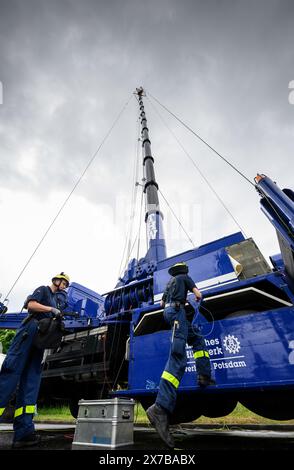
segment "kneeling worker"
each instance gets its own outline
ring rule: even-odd
[[[146,413],[151,423],[156,429],[160,436],[167,445],[172,448],[174,447],[173,439],[169,432],[169,418],[172,414],[176,405],[177,389],[184,374],[187,360],[186,351],[186,343],[192,346],[198,378],[198,385],[204,387],[211,385],[215,385],[215,381],[211,377],[211,369],[209,355],[205,348],[205,343],[203,338],[186,317],[185,306],[188,291],[193,292],[197,301],[200,301],[202,297],[193,280],[188,275],[188,267],[184,262],[174,264],[167,272],[172,276],[167,285],[161,301],[161,306],[164,307],[164,318],[173,329],[172,334],[171,348],[168,360],[160,380],[159,389],[155,403],[147,409]]]

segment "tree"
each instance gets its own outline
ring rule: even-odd
[[[0,330],[0,343],[2,343],[2,351],[5,355],[6,354],[14,337],[16,333],[16,331],[12,330]]]

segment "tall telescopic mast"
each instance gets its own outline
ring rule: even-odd
[[[138,96],[141,121],[141,131],[144,175],[145,181],[144,188],[144,192],[146,195],[146,208],[145,221],[147,225],[148,250],[146,256],[146,260],[151,261],[159,261],[166,258],[166,246],[162,227],[163,216],[160,210],[158,195],[158,185],[155,178],[154,165],[154,159],[151,150],[151,142],[149,138],[149,130],[147,126],[147,121],[143,101],[143,96],[145,96],[144,90],[142,87],[135,90]]]

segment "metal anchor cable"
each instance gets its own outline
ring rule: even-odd
[[[243,228],[229,209],[221,197],[215,189],[210,183],[206,176],[205,176],[189,153],[187,151],[183,145],[174,132],[173,132],[155,106],[152,102],[147,96],[149,102],[156,113],[165,126],[174,138],[185,154],[189,159],[198,172],[202,178],[206,183],[210,189],[212,191],[223,207],[235,223],[243,234],[245,238],[248,238]]]
[[[136,214],[136,210],[138,191],[138,182],[137,184],[138,176],[139,157],[140,127],[139,120],[137,120],[137,135],[135,152],[134,161],[133,173],[132,188],[133,188],[132,193],[131,204],[130,217],[127,231],[125,241],[123,252],[119,268],[118,279],[124,272],[130,259],[131,254],[133,246],[132,241],[134,222]]]
[[[82,173],[78,179],[60,207],[57,213],[54,217],[38,243],[30,256],[21,270],[19,274],[6,295],[5,298],[8,298],[20,278],[36,253],[49,232],[55,223],[57,219],[68,202],[74,192],[80,183],[87,171],[97,156],[102,147],[114,128],[126,108],[131,100],[133,95],[131,94],[127,101],[122,108],[113,122],[110,128],[104,137],[96,150],[90,159]]]
[[[155,97],[149,92],[149,96],[154,100],[164,109],[171,115],[179,122],[196,137],[201,141],[209,148],[218,156],[224,161],[250,184],[255,187],[254,183],[245,175],[234,165],[222,155],[213,147],[198,134],[181,119],[177,116],[164,105]]]
[[[190,242],[192,245],[194,249],[196,245],[195,244],[185,229],[183,225],[177,216],[166,198],[163,194],[161,190],[160,189],[158,190],[164,200],[169,208],[171,212],[174,216],[182,229],[187,237],[187,238]]]
[[[257,189],[257,185],[255,184],[234,165],[229,161],[215,149],[198,134],[177,116],[164,105],[155,97],[149,92],[149,96],[154,100],[164,109],[171,115],[187,129],[224,161],[232,168],[241,176],[254,187]],[[271,207],[274,211],[278,217],[282,225],[286,228],[288,233],[289,233],[289,228],[280,216],[271,202],[267,196],[258,188]],[[244,234],[245,234],[234,217],[231,215]],[[292,236],[294,235],[290,232]]]

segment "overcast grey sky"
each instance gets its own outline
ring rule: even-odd
[[[234,1],[230,0],[151,0],[147,1],[53,0],[0,0],[0,79],[3,89],[3,102],[0,106],[0,207],[1,223],[0,266],[0,292],[6,293],[62,203],[135,87],[142,85],[205,138],[252,180],[258,171],[267,174],[282,187],[293,187],[293,138],[294,106],[289,99],[289,84],[294,78],[294,2],[285,0]],[[131,199],[132,175],[136,141],[137,104],[133,97],[121,119],[15,289],[10,299],[10,307],[17,309],[25,296],[37,285],[47,283],[52,274],[64,269],[72,279],[102,293],[112,288],[116,283],[128,220],[119,208]],[[239,230],[200,177],[146,100],[146,109],[158,182],[165,196],[185,219],[185,210],[198,212],[197,224],[186,222],[197,245]],[[259,209],[259,198],[254,189],[165,113],[161,111],[165,119],[236,217],[248,236],[252,236],[266,257],[279,251],[275,233]],[[169,255],[192,247],[185,238],[176,239],[170,229],[166,230]],[[169,211],[162,200],[163,212]]]

